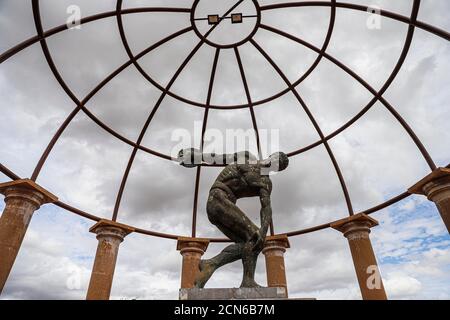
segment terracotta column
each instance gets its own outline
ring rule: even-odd
[[[199,271],[199,263],[209,244],[209,240],[200,238],[179,237],[177,244],[177,249],[183,257],[182,265],[181,284],[181,288],[193,288],[196,276]]]
[[[431,173],[408,190],[410,193],[415,194],[425,195],[431,201],[435,203],[444,222],[450,234],[450,169],[446,168],[438,168]]]
[[[27,179],[24,179],[0,184],[0,193],[5,196],[5,207],[2,215],[0,219],[0,294],[3,289],[11,270],[20,248],[32,216],[34,212],[39,209],[41,205],[57,201],[57,197],[44,189],[31,180]]]
[[[284,254],[287,248],[290,248],[290,246],[287,235],[276,235],[267,237],[262,253],[264,254],[266,263],[266,267],[267,281],[269,287],[282,287],[286,289],[286,295],[287,293],[287,283],[285,267]]]
[[[120,243],[122,242],[126,235],[134,231],[134,229],[126,225],[107,220],[101,220],[88,230],[93,233],[97,234],[98,244],[97,250],[86,299],[89,300],[108,300],[110,296],[115,267]]]
[[[376,220],[364,214],[358,214],[338,221],[332,224],[331,227],[341,232],[348,240],[358,281],[363,299],[366,300],[387,300],[387,298],[380,273],[378,268],[376,259],[369,236],[370,228],[379,225]]]

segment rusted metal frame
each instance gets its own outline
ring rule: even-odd
[[[33,36],[0,55],[0,64],[17,53],[31,45],[41,40],[42,37],[37,36]],[[282,8],[295,7],[320,6],[335,6],[331,3],[315,1],[305,1],[307,2],[289,3],[263,6],[261,10],[269,10]],[[189,13],[191,8],[152,8],[144,7],[138,8],[122,9],[122,14],[142,13],[160,11]],[[421,21],[416,21],[415,26],[450,41],[450,33]],[[115,11],[111,11],[87,17],[80,20],[80,24],[83,24],[114,16],[118,13]],[[405,23],[411,24],[410,18],[384,10],[379,13],[383,16]],[[43,34],[44,39],[48,37],[68,29],[67,25],[64,24],[47,31]],[[355,5],[346,3],[339,3],[339,7],[343,8],[363,11],[367,11],[368,7],[366,6]],[[262,100],[253,102],[254,107],[277,98],[290,91],[286,89],[275,96]],[[219,106],[211,105],[210,109],[233,109],[246,108],[246,105],[239,105]],[[183,100],[184,98],[170,94],[171,96],[184,102],[190,104],[200,107],[205,107],[202,104],[187,100]]]
[[[203,154],[204,148],[204,142],[207,124],[209,114],[209,110],[208,105],[210,104],[212,95],[217,67],[218,62],[220,54],[220,48],[216,48],[210,78],[207,96],[206,103],[206,107],[204,112],[204,116],[202,125],[202,129],[200,145],[200,149]],[[194,194],[193,208],[192,217],[192,231],[191,236],[196,237],[197,222],[198,206],[198,201],[199,189],[201,173],[201,166],[198,166],[196,174]]]
[[[326,140],[324,135],[314,116],[296,89],[291,83],[287,77],[284,73],[268,54],[252,39],[250,41],[276,71],[290,89],[298,101],[310,120],[323,143],[331,160],[336,172],[342,188],[348,211],[349,216],[354,214],[351,199],[347,188],[346,183],[338,163],[331,148]]]
[[[85,104],[102,88],[131,64],[132,60],[125,63],[113,72],[101,82],[81,101],[75,96],[62,78],[54,63],[45,40],[44,38],[41,42],[44,55],[51,70],[58,82],[66,93],[77,106],[69,115],[61,125],[56,132],[49,143],[37,164],[33,172],[31,179],[35,181],[38,177],[47,158],[64,131],[81,109],[97,124],[106,131],[122,141],[130,145],[135,146],[134,142],[124,137],[102,122],[85,107]],[[132,59],[139,59],[156,48],[165,43],[191,30],[193,28],[189,27],[179,31],[165,38],[153,45],[149,47]],[[170,156],[165,155],[148,148],[142,148],[147,152],[162,158],[170,160]],[[39,11],[36,11],[37,26],[42,33],[42,26],[38,26],[40,25]],[[39,10],[38,6],[35,10]]]
[[[0,56],[0,64],[24,49],[40,41],[42,37],[34,36],[3,52]],[[307,1],[303,2],[296,2],[261,6],[261,10],[269,10],[293,7],[324,6],[330,6],[330,4],[320,1]],[[123,15],[129,14],[155,12],[159,11],[172,12],[179,12],[188,13],[192,10],[189,8],[167,8],[141,7],[139,8],[130,8],[121,10]],[[442,38],[450,41],[450,34],[446,31],[421,21],[416,21],[415,26]],[[111,17],[117,15],[116,11],[109,11],[82,18],[80,21],[80,25]],[[381,10],[380,15],[405,23],[410,24],[409,18],[386,10]],[[48,30],[44,33],[43,37],[46,38],[69,29],[66,23]],[[346,3],[339,3],[339,8],[344,8],[362,11],[367,11],[368,7],[364,6]]]
[[[405,194],[396,197],[388,201],[381,205],[375,207],[364,212],[366,212],[370,213],[382,209],[381,206],[385,207],[390,205],[398,201],[402,200]],[[1,171],[8,176],[13,179],[14,178],[19,178],[4,166],[0,164],[0,171]],[[440,36],[442,36],[442,32],[436,31],[438,32],[432,32]],[[69,208],[75,209],[69,206],[70,207],[66,208],[67,210],[72,211],[74,211]],[[218,241],[222,242],[225,240],[223,239],[217,239]],[[150,233],[142,232],[143,233],[149,234]],[[420,22],[416,23],[419,24]],[[450,164],[449,166],[446,167],[450,167]]]
[[[325,52],[323,56],[339,67],[365,87],[374,97],[367,106],[362,109],[356,116],[351,119],[343,126],[327,136],[324,140],[328,140],[334,137],[353,124],[366,113],[378,101],[380,101],[402,126],[414,142],[432,171],[437,167],[423,144],[418,137],[407,123],[389,102],[382,96],[395,79],[403,64],[409,51],[413,37],[415,28],[413,24],[410,24],[403,49],[398,61],[394,69],[380,91],[376,91],[368,82],[361,78],[358,74],[334,57]],[[301,44],[314,51],[318,52],[319,49],[313,45],[297,37],[293,36],[278,29],[261,24],[261,28],[268,30]],[[321,141],[318,141],[305,148],[292,152],[288,155],[292,156],[297,155],[321,144]],[[414,21],[417,16],[419,8],[419,1],[415,0],[413,7],[411,18]]]
[[[268,102],[280,97],[289,92],[288,88],[270,97],[257,101],[253,101],[253,106],[260,105]],[[204,104],[188,99],[182,97],[172,92],[167,93],[174,98],[191,105],[205,108]],[[410,19],[406,17],[384,10],[381,15],[403,22],[410,23]],[[239,109],[249,107],[245,103],[240,105],[230,105],[226,106],[222,105],[211,105],[210,108],[213,109]],[[302,2],[300,6],[311,6],[317,4],[321,6],[331,6],[334,11],[335,9],[336,0],[332,0],[331,3],[319,2]],[[162,87],[154,80],[139,66],[138,69],[145,78],[158,88]],[[300,79],[293,83],[295,87],[304,80],[317,65],[318,61],[311,66],[311,67]],[[340,3],[340,7],[343,8],[361,10],[364,8],[366,9],[369,7],[359,6],[355,7],[351,5],[348,6],[344,3]],[[445,31],[435,28],[432,30],[425,30],[431,32],[432,32],[441,36],[445,35]],[[270,6],[265,6],[266,10],[271,9]],[[426,24],[422,22],[421,26],[426,26]],[[319,61],[323,57],[319,56],[318,59]]]
[[[123,0],[118,0],[116,4],[116,15],[117,23],[121,40],[126,52],[130,59],[133,59],[134,56],[129,44],[126,36],[121,12],[122,12],[122,6]],[[148,74],[140,65],[137,60],[134,60],[133,64],[140,74],[149,82],[160,91],[164,92],[165,88],[161,85]],[[191,105],[196,102],[180,96],[174,93],[169,90],[166,94],[180,101]],[[198,104],[199,107],[205,107],[201,104]],[[189,13],[192,11],[189,9]]]
[[[334,25],[336,8],[332,5],[331,8],[331,17],[329,26],[323,47],[324,52],[329,43]],[[122,42],[128,55],[132,57],[133,55],[126,38],[122,21],[120,15],[118,15],[118,24]],[[164,88],[148,74],[140,65],[136,60],[135,66],[145,79],[161,91]],[[204,104],[182,97],[170,91],[167,94],[178,100],[193,106],[205,108]],[[317,66],[322,58],[322,55],[319,54],[315,61],[302,77],[301,77],[294,83],[297,85],[305,80]],[[282,91],[272,96],[253,103],[255,105],[263,104],[273,100],[287,93],[290,90],[287,88]],[[245,104],[240,105],[231,106],[211,105],[207,107],[211,109],[239,109],[249,107]],[[193,12],[191,12],[191,23],[194,24]],[[259,28],[260,23],[260,19],[257,22]],[[201,35],[197,35],[201,38],[206,38]],[[120,7],[115,11],[120,12]],[[332,0],[332,4],[334,4],[336,0]],[[224,46],[224,48],[228,48],[228,46]],[[257,28],[255,28],[255,34],[256,32]]]
[[[188,63],[197,52],[200,48],[205,42],[205,40],[214,30],[220,23],[220,20],[219,23],[211,27],[209,30],[193,49],[188,56],[183,62],[169,82],[155,105],[146,121],[142,130],[136,142],[136,146],[140,146],[142,141],[153,118],[160,106],[165,97],[176,80]],[[135,157],[139,148],[134,147],[127,165],[120,185],[115,204],[112,217],[112,221],[116,221],[126,183],[128,179],[130,171],[135,159]],[[238,6],[243,2],[243,0],[239,0],[236,4],[231,7],[222,17],[227,15]],[[117,12],[120,12],[122,0],[117,0]]]
[[[1,162],[0,164],[0,172],[1,172],[5,175],[12,180],[19,180],[20,178],[20,177],[4,165]]]
[[[328,140],[335,136],[346,129],[364,114],[367,110],[365,109],[352,119],[346,124],[337,130],[326,137],[327,141]],[[95,122],[101,126],[106,130],[119,139],[128,144],[132,145],[135,143],[121,136],[108,128],[99,123],[99,120],[94,118]],[[293,152],[289,153],[289,156],[294,156],[307,151],[321,144],[321,141],[317,141],[317,142]],[[156,152],[152,150],[141,146],[140,150],[153,154],[162,158],[170,160],[170,156],[161,154]],[[367,106],[370,107],[378,100],[375,99]],[[93,117],[92,113],[90,115],[88,110],[85,110],[92,119]],[[309,46],[313,50],[317,51],[317,48]],[[286,34],[285,36],[287,36],[292,39],[292,36]],[[302,44],[308,46],[303,42]],[[299,39],[294,40],[295,41]]]
[[[117,15],[117,19],[119,31],[121,37],[122,43],[130,59],[134,56],[129,45],[125,32],[121,15],[120,15],[122,3],[122,0],[118,0],[116,9]],[[134,65],[144,78],[154,86],[161,91],[164,91],[164,87],[162,86],[147,73],[140,65],[136,60]],[[206,108],[205,104],[194,101],[190,99],[185,98],[169,90],[166,94],[173,98],[190,105],[203,108]],[[205,41],[208,36],[218,25],[218,24],[212,27],[206,35],[199,37]],[[227,12],[227,15],[239,5],[244,0],[241,0],[232,7],[231,11]],[[191,14],[191,26],[193,24],[191,9],[189,11]],[[219,23],[223,20],[221,19]]]

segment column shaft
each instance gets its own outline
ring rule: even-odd
[[[269,287],[282,287],[286,289],[286,297],[287,295],[287,280],[286,275],[284,255],[286,248],[290,248],[289,242],[287,236],[283,235],[277,236],[271,236],[266,239],[265,245],[263,251],[262,251],[265,257],[266,265],[267,283]]]
[[[133,229],[129,227],[110,221],[102,220],[92,227],[90,231],[97,234],[98,244],[94,263],[86,299],[89,300],[108,300],[110,296],[116,263],[120,244],[126,235],[133,231]]]
[[[177,245],[177,250],[179,250],[183,258],[182,263],[181,284],[181,288],[193,288],[195,285],[195,280],[197,275],[199,271],[199,265],[201,258],[208,247],[209,241],[205,239],[195,238],[187,238],[179,237]]]
[[[19,251],[33,214],[42,204],[55,201],[57,198],[39,187],[33,182],[26,180],[19,180],[7,183],[0,184],[0,193],[5,194],[5,207],[2,215],[0,219],[0,293],[1,293],[7,280]]]
[[[378,222],[364,214],[360,214],[344,219],[332,224],[332,227],[339,231],[341,231],[348,240],[349,245],[361,293],[364,300],[387,300],[387,297],[377,263],[369,235],[371,227],[378,225]]]

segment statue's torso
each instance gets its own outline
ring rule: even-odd
[[[261,175],[261,167],[257,164],[231,164],[224,168],[217,178],[211,189],[217,188],[222,189],[228,193],[232,192],[231,196],[236,199],[250,197],[260,196],[261,186],[265,186],[267,190],[271,190],[271,182],[269,176]]]

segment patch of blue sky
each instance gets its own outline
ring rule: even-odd
[[[380,219],[380,228],[386,227],[390,227],[395,236],[396,246],[387,246],[382,248],[377,254],[381,264],[401,264],[415,259],[416,256],[433,249],[446,249],[450,248],[450,236],[444,225],[435,205],[431,202],[422,199],[418,197],[413,196],[398,203],[389,208],[384,214],[387,214],[389,218],[385,220]],[[379,241],[383,242],[383,238]]]

